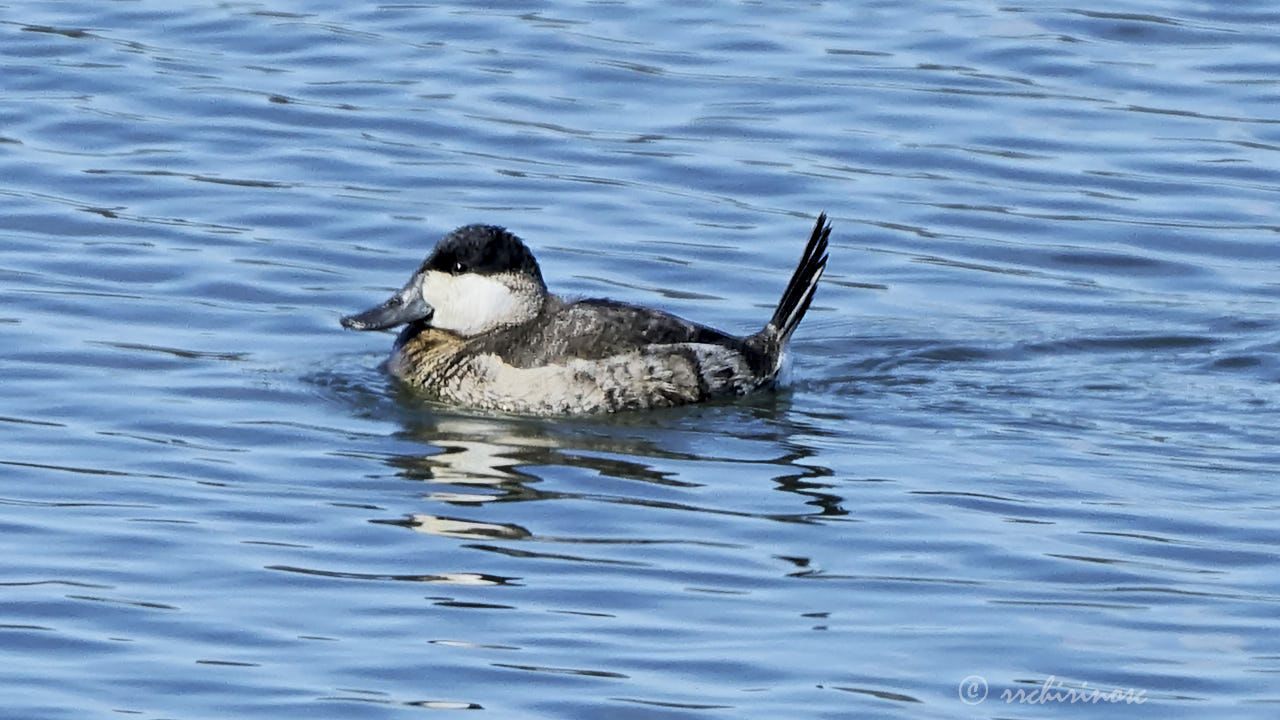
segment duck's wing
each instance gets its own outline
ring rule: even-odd
[[[515,367],[533,367],[561,362],[567,358],[597,360],[633,352],[646,347],[690,343],[718,345],[736,348],[743,344],[740,339],[709,327],[697,324],[663,311],[604,299],[591,299],[561,304],[550,309],[533,322],[487,338],[477,350],[493,352]]]
[[[558,320],[569,330],[566,335],[579,337],[586,341],[584,347],[576,348],[572,352],[606,356],[613,355],[619,350],[633,349],[639,346],[684,343],[719,344],[730,343],[736,340],[733,336],[661,310],[603,299],[581,300],[568,306]]]

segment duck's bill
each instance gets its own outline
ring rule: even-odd
[[[434,309],[422,299],[419,293],[406,290],[398,292],[382,304],[361,313],[341,318],[342,326],[349,329],[365,331],[385,329],[416,321],[430,319]]]

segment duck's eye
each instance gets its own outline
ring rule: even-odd
[[[451,272],[454,274],[460,274],[464,273],[468,270],[468,266],[461,261],[454,261],[451,268]]]

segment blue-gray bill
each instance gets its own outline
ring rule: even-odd
[[[380,330],[407,324],[417,321],[429,321],[434,310],[423,301],[419,293],[406,287],[383,303],[358,314],[343,317],[340,321],[344,328],[364,331],[371,330]]]

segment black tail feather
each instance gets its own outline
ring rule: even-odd
[[[790,280],[765,332],[773,331],[776,335],[779,347],[784,345],[793,333],[808,309],[828,258],[827,249],[831,227],[824,212],[819,215],[803,255],[793,275]]]

